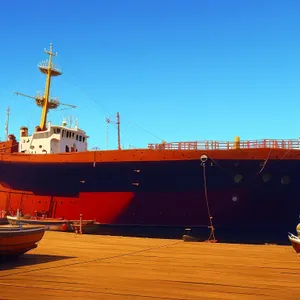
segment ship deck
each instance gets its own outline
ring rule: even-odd
[[[34,299],[38,296],[43,299],[185,299],[298,299],[300,295],[300,289],[299,282],[300,278],[299,265],[300,260],[291,246],[195,243],[176,240],[142,238],[82,235],[70,233],[47,232],[37,248],[29,252],[15,262],[0,264],[0,279],[1,299]]]

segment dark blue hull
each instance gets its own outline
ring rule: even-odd
[[[199,160],[149,162],[105,163],[61,163],[57,164],[9,163],[0,162],[0,181],[3,186],[0,195],[0,209],[6,208],[15,210],[21,207],[25,213],[32,214],[34,210],[46,207],[50,217],[64,217],[70,219],[78,219],[79,213],[85,213],[84,219],[95,219],[99,222],[112,225],[149,226],[189,226],[205,228],[209,225],[209,217],[204,190],[204,174],[206,178],[207,198],[214,225],[218,228],[235,228],[249,233],[267,230],[274,232],[279,231],[293,231],[299,221],[300,207],[300,176],[298,170],[299,160],[270,160],[266,162],[259,160],[209,160],[205,164],[205,172]]]

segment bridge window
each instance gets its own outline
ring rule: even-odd
[[[81,143],[82,139],[82,136],[79,136],[79,140]]]
[[[66,152],[69,152],[69,148],[67,144],[66,147]]]
[[[76,140],[78,140],[78,135],[76,135]]]
[[[82,141],[84,142],[85,141],[85,137],[83,137]]]
[[[61,129],[59,128],[57,128],[57,133],[60,134]]]

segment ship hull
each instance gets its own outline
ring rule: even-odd
[[[288,230],[299,222],[300,205],[298,199],[300,195],[299,185],[300,177],[296,167],[300,164],[297,160],[272,160],[265,164],[260,160],[235,160],[229,159],[207,160],[203,165],[198,158],[189,160],[163,161],[147,161],[96,163],[59,163],[1,162],[0,187],[0,209],[15,214],[18,208],[25,215],[34,215],[36,211],[46,213],[49,218],[79,219],[81,213],[83,219],[92,219],[103,224],[121,226],[142,226],[195,227],[207,229],[210,224],[210,215],[216,229],[237,233],[259,234],[266,231],[274,233],[278,230],[278,236],[273,238],[281,238],[280,230]],[[207,197],[204,195],[207,188]]]

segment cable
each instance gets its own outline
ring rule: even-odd
[[[144,249],[139,250],[125,253],[106,257],[99,258],[88,260],[77,262],[70,263],[62,265],[57,266],[53,266],[41,268],[38,268],[31,270],[16,272],[11,273],[0,276],[0,278],[2,278],[21,274],[31,273],[37,271],[41,271],[66,267],[85,264],[96,262],[104,261],[116,258],[119,258],[136,254],[145,252],[162,248],[170,246],[173,246],[181,243],[184,242],[180,240],[174,243],[166,244],[158,246],[155,246]]]
[[[208,201],[207,184],[206,174],[206,170],[205,161],[202,161],[201,164],[203,168],[203,177],[204,191],[206,204],[209,218],[210,225],[209,227],[211,230],[211,232],[207,241],[212,242],[216,242],[214,231],[215,229],[213,225],[212,218]]]

